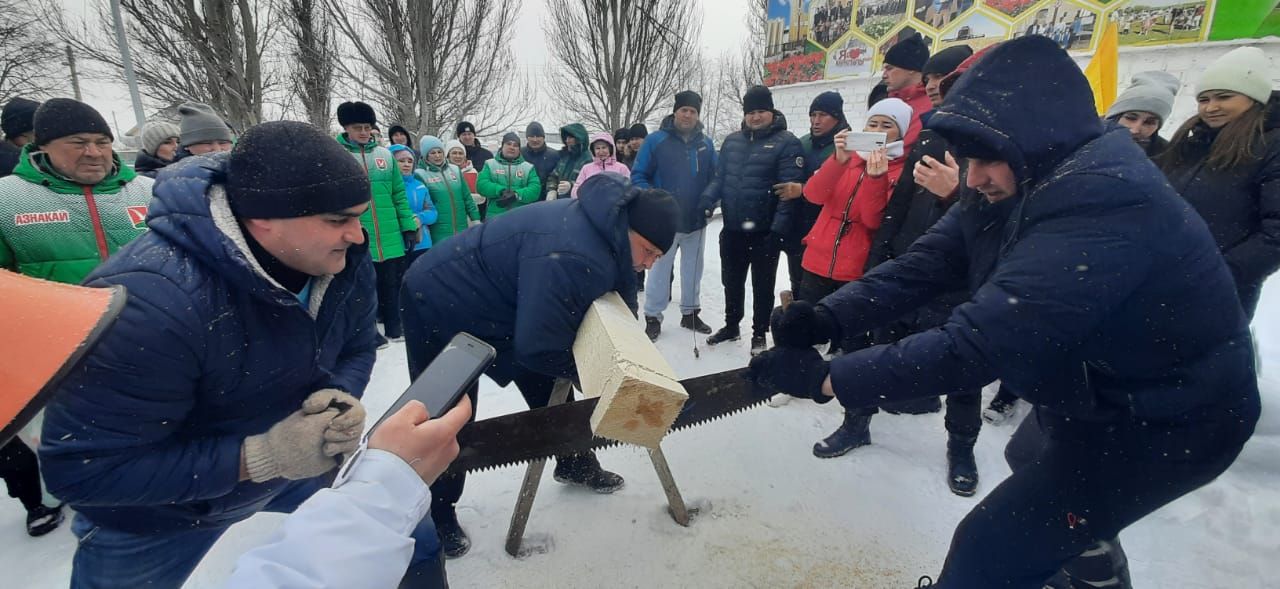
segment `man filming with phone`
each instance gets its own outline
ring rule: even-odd
[[[366,414],[358,398],[368,384],[378,342],[374,321],[374,278],[360,217],[369,206],[371,187],[363,167],[316,126],[280,120],[252,127],[229,154],[190,157],[165,169],[156,183],[147,223],[150,230],[116,253],[87,277],[88,286],[124,285],[130,295],[117,323],[60,385],[46,410],[40,454],[49,490],[78,511],[71,528],[79,540],[70,583],[72,588],[180,587],[207,551],[230,526],[260,511],[290,512],[333,480],[341,457],[357,449]],[[430,519],[421,519],[413,533],[412,587],[446,587],[438,540]]]
[[[442,247],[428,250],[406,274],[401,297],[410,375],[415,379],[460,331],[472,334],[497,350],[496,359],[485,373],[502,387],[514,382],[532,409],[548,405],[557,378],[578,379],[572,349],[581,322],[593,301],[607,293],[616,290],[634,311],[637,306],[637,271],[648,268],[672,246],[677,226],[678,205],[666,191],[632,187],[620,176],[600,173],[581,184],[578,199],[564,199],[517,209],[463,232]],[[465,485],[465,474],[443,477],[432,485],[431,516],[440,532],[446,558],[460,557],[468,551],[471,543],[458,521],[455,508]],[[623,486],[623,478],[602,468],[593,453],[557,457],[555,480],[588,488],[599,493],[610,493]],[[474,406],[479,390],[473,385],[468,392]]]

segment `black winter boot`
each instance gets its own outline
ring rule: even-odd
[[[661,332],[661,322],[658,318],[646,316],[645,318],[646,324],[645,333],[651,341],[656,341]]]
[[[580,454],[558,457],[553,479],[561,483],[587,487],[597,493],[606,494],[612,493],[623,487],[625,481],[621,476],[603,469],[592,452]]]
[[[1067,587],[1071,589],[1084,588],[1133,589],[1126,555],[1117,537],[1109,541],[1100,541],[1092,545],[1080,555],[1072,560],[1068,561],[1055,579],[1065,579]]]
[[[693,330],[698,333],[705,334],[711,334],[713,330],[710,326],[703,322],[699,317],[699,311],[694,312],[682,315],[680,327]]]
[[[734,325],[726,325],[714,334],[707,338],[706,342],[709,346],[713,346],[723,342],[736,341],[740,338],[740,332],[738,326]]]
[[[64,516],[61,504],[54,507],[49,507],[42,504],[28,512],[26,520],[27,532],[31,537],[38,537],[47,534],[57,528],[64,520]]]
[[[433,513],[432,517],[440,539],[444,556],[448,559],[458,558],[464,555],[469,551],[471,544],[469,537],[461,527],[456,516],[456,512],[452,509],[445,513]]]
[[[947,455],[949,464],[948,475],[948,484],[950,489],[954,494],[965,497],[969,497],[975,494],[978,481],[978,473],[973,450],[976,441],[976,437],[963,436],[955,434],[949,434]]]
[[[750,355],[753,357],[766,351],[767,347],[766,337],[762,335],[751,337]]]
[[[841,456],[858,447],[871,444],[869,425],[872,415],[854,415],[845,411],[843,422],[839,428],[825,439],[815,444],[813,448],[814,455],[820,458],[832,458]]]

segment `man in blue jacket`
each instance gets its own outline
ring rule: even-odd
[[[631,180],[634,185],[643,188],[658,188],[671,192],[680,208],[672,250],[656,262],[647,279],[644,309],[647,336],[653,341],[660,335],[664,311],[670,303],[676,251],[680,251],[681,327],[709,335],[713,329],[700,319],[700,284],[703,272],[706,217],[699,204],[699,199],[714,175],[716,156],[714,145],[703,133],[703,125],[699,120],[702,98],[695,92],[686,90],[676,94],[674,112],[663,120],[659,131],[646,137],[632,167]]]
[[[410,374],[415,378],[457,333],[466,331],[495,347],[498,355],[486,374],[503,387],[514,382],[532,409],[548,405],[556,378],[578,379],[572,349],[580,323],[594,300],[613,290],[635,311],[637,303],[636,271],[649,268],[673,245],[678,204],[663,190],[629,188],[624,177],[602,173],[583,183],[577,199],[565,199],[519,208],[466,231],[425,253],[406,274],[401,296]],[[446,558],[465,555],[471,543],[458,522],[455,509],[465,483],[465,475],[449,475],[432,484],[432,517],[440,532]],[[602,469],[592,452],[558,457],[554,475],[558,482],[585,486],[599,493],[611,493],[623,485],[622,477]],[[474,407],[478,391],[474,386],[469,392]]]
[[[774,193],[774,186],[783,183],[803,182],[805,162],[802,144],[788,129],[784,115],[775,109],[771,93],[766,86],[754,86],[743,95],[744,116],[741,130],[732,134],[723,141],[714,179],[701,196],[700,206],[708,219],[718,205],[723,209],[723,227],[720,237],[721,277],[725,292],[726,321],[724,327],[707,339],[708,346],[740,339],[739,324],[744,317],[745,284],[749,270],[752,279],[753,305],[751,351],[753,355],[764,351],[770,312],[773,306],[776,273],[780,255],[797,201],[783,201]]]
[[[299,122],[271,122],[250,129],[231,153],[187,158],[160,173],[148,219],[149,232],[120,250],[85,279],[88,286],[123,285],[130,297],[115,326],[59,387],[46,412],[40,453],[49,490],[78,511],[71,528],[79,539],[71,581],[72,588],[179,587],[226,528],[260,511],[289,511],[330,482],[341,456],[355,449],[365,421],[359,398],[369,380],[377,344],[374,322],[373,274],[359,217],[369,205],[370,185],[363,169],[319,129]],[[445,585],[434,527],[425,518],[417,530],[413,574],[423,575],[422,586]]]
[[[798,303],[774,315],[775,348],[751,362],[754,379],[777,390],[822,401],[838,398],[846,408],[864,407],[970,389],[998,379],[1035,408],[1005,450],[1014,471],[959,523],[937,587],[1038,587],[1065,567],[1073,578],[1078,562],[1115,548],[1117,533],[1161,506],[1211,481],[1231,464],[1254,429],[1260,409],[1248,327],[1229,272],[1204,222],[1182,201],[1124,129],[1103,132],[1088,83],[1073,60],[1050,39],[1032,35],[1000,44],[961,77],[928,123],[968,162],[966,184],[979,193],[966,195],[904,253],[816,304]],[[965,280],[972,294],[942,326],[825,362],[812,347],[817,341],[886,324]],[[1129,577],[1121,558],[1113,569],[1086,580],[1123,586]],[[1033,72],[1039,84],[1025,83]]]

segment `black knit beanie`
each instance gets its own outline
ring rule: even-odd
[[[630,137],[630,132],[628,128],[621,128],[614,130],[612,135],[615,143],[620,143],[624,142],[629,141]]]
[[[477,133],[475,127],[472,123],[466,121],[462,121],[456,126],[455,135],[457,137],[459,137],[465,132]]]
[[[501,144],[505,144],[509,142],[514,142],[519,148],[522,143],[519,136],[514,132],[508,132],[503,135],[501,140]]]
[[[340,126],[344,127],[354,124],[368,124],[372,126],[376,126],[376,117],[374,109],[366,103],[362,102],[344,102],[337,107],[337,117]]]
[[[884,63],[896,67],[913,71],[922,71],[930,56],[929,48],[918,33],[892,46],[885,54]]]
[[[748,89],[743,97],[743,110],[744,114],[754,111],[761,110],[771,111],[775,109],[771,92],[766,86],[760,85],[755,85]]]
[[[628,135],[629,139],[643,139],[647,137],[648,133],[646,125],[643,123],[637,123],[628,128]]]
[[[526,128],[526,138],[531,137],[545,137],[545,131],[543,127],[540,123],[535,121],[528,124]]]
[[[371,198],[371,186],[367,173],[345,149],[316,126],[296,121],[274,121],[260,124],[249,129],[229,154],[227,166],[226,192],[230,206],[238,218],[293,218],[341,211],[368,202]]]
[[[809,111],[810,114],[817,112],[825,113],[839,120],[844,120],[843,107],[843,98],[837,91],[827,91],[818,95],[812,102]]]
[[[42,103],[20,97],[16,97],[6,103],[0,116],[0,129],[7,138],[15,138],[34,129],[34,115]]]
[[[973,50],[967,45],[957,45],[943,50],[932,56],[925,64],[922,73],[926,75],[931,74],[937,74],[946,75],[952,73],[962,62],[973,54]]]
[[[702,98],[698,93],[691,90],[685,90],[675,94],[675,103],[672,112],[686,106],[691,107],[700,112],[702,107]]]
[[[82,102],[67,98],[55,98],[43,103],[34,113],[33,124],[35,135],[35,145],[40,146],[60,138],[80,133],[102,133],[114,141],[114,136],[106,121],[96,109]]]
[[[673,244],[679,212],[679,208],[673,196],[665,190],[657,189],[643,189],[631,187],[627,189],[634,193],[628,206],[628,219],[629,227],[664,252],[669,251]]]

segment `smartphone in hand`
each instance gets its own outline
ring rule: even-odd
[[[446,413],[456,405],[462,396],[489,366],[496,356],[495,348],[467,333],[458,333],[449,343],[431,362],[409,387],[375,423],[369,430],[369,435],[388,417],[403,407],[411,400],[421,401],[426,407],[430,418],[434,419]]]
[[[885,147],[887,140],[887,134],[882,132],[869,132],[857,131],[855,132],[850,132],[846,135],[845,150],[852,151],[871,152]]]

